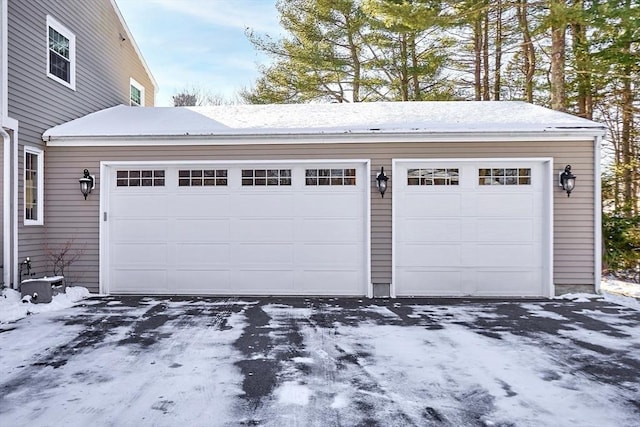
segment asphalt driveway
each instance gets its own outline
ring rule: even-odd
[[[0,426],[101,426],[378,426],[631,426],[640,424],[640,311],[601,300],[483,301],[245,298],[163,298],[109,297],[87,300],[72,309],[35,315],[6,326],[0,334]]]

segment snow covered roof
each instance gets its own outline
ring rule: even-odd
[[[327,104],[244,105],[201,107],[138,107],[118,106],[103,110],[49,129],[42,135],[45,141],[85,138],[100,139],[106,138],[177,137],[281,136],[288,135],[303,136],[367,134],[501,133],[572,131],[588,132],[598,136],[605,130],[603,125],[567,114],[523,102],[460,102],[395,102]]]

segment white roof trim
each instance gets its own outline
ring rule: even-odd
[[[315,135],[303,134],[269,135],[206,136],[163,137],[153,136],[125,137],[72,137],[51,139],[47,141],[47,146],[56,147],[78,147],[91,146],[95,147],[142,146],[172,146],[179,145],[202,146],[243,145],[281,145],[306,144],[382,143],[459,142],[536,142],[553,140],[554,142],[569,141],[589,141],[601,135],[590,131],[572,131],[565,132],[479,133],[423,133],[367,134]]]

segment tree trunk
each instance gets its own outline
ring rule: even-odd
[[[354,39],[353,31],[349,30],[347,34],[347,39],[349,44],[349,48],[352,61],[353,70],[352,87],[353,92],[352,95],[352,102],[360,102],[361,100],[360,96],[361,70],[361,64],[359,54],[359,49]],[[345,15],[345,21],[348,28],[350,28],[349,17]]]
[[[494,83],[494,100],[499,101],[501,97],[501,71],[502,49],[502,7],[502,0],[497,0],[495,5],[496,9],[496,26],[495,49],[495,60]]]
[[[550,93],[551,108],[560,111],[566,111],[565,67],[566,31],[566,25],[564,22],[564,17],[560,16],[562,7],[564,0],[551,0],[551,40],[552,44],[551,51],[551,95]]]
[[[634,98],[632,90],[631,77],[632,70],[628,67],[624,67],[625,75],[623,82],[623,87],[621,96],[622,118],[621,152],[623,188],[624,210],[628,215],[632,215],[636,204],[636,196],[633,191],[634,166],[632,133],[634,114],[633,102]]]
[[[532,42],[531,34],[528,21],[528,4],[527,0],[519,0],[519,2],[516,6],[516,11],[521,33],[522,31],[523,40],[521,45],[523,60],[523,73],[525,77],[524,89],[526,102],[533,103],[534,85],[534,79],[536,63],[535,52]]]
[[[482,20],[483,24],[483,68],[482,97],[484,101],[490,101],[490,88],[489,77],[490,73],[489,52],[489,9],[488,4],[483,11],[483,16]]]
[[[480,102],[482,99],[482,78],[481,74],[482,66],[482,21],[481,16],[482,15],[478,14],[475,21],[474,30],[474,51],[475,55],[474,72],[474,78],[475,100]]]
[[[593,104],[591,74],[591,61],[588,43],[586,26],[580,22],[573,22],[571,25],[573,40],[573,48],[576,65],[577,93],[577,115],[584,118],[593,119]],[[584,0],[575,0],[575,6],[580,8],[581,12],[584,10]]]
[[[412,68],[413,92],[414,92],[413,99],[414,100],[418,101],[422,99],[422,95],[420,86],[419,71],[419,67],[417,54],[416,37],[415,33],[412,33],[410,37],[411,60]]]
[[[407,37],[406,33],[401,33],[400,44],[401,68],[400,77],[400,81],[401,101],[409,101],[409,79],[408,60]]]

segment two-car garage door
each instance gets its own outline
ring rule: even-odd
[[[305,295],[366,295],[368,279],[367,270],[368,183],[366,162],[334,163],[261,163],[112,165],[104,169],[109,189],[103,221],[108,239],[103,280],[107,293],[162,294]]]

